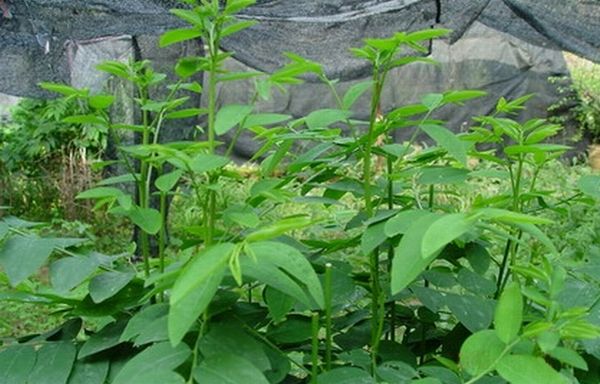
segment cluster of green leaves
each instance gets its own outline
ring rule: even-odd
[[[0,371],[5,382],[120,383],[370,383],[470,384],[475,383],[596,383],[599,352],[597,264],[564,266],[552,241],[539,227],[552,222],[534,213],[560,205],[551,192],[538,189],[537,181],[546,164],[568,148],[546,143],[560,128],[541,119],[520,123],[512,118],[528,99],[498,100],[495,113],[477,118],[468,134],[456,134],[435,116],[439,108],[462,104],[485,93],[471,89],[424,95],[418,103],[380,112],[381,96],[390,69],[422,60],[428,42],[449,32],[434,29],[369,40],[352,52],[372,65],[372,77],[340,93],[319,63],[288,53],[289,64],[271,74],[226,72],[222,64],[231,54],[219,50],[221,39],[254,24],[234,17],[253,0],[187,0],[188,7],[172,11],[191,26],[167,32],[160,40],[163,46],[200,38],[207,48],[207,56],[182,58],[175,67],[176,82],[153,70],[150,62],[106,62],[98,68],[133,84],[141,122],[132,125],[113,122],[109,109],[115,98],[51,83],[43,86],[85,105],[86,112],[70,116],[67,121],[98,127],[113,134],[125,129],[140,134],[141,144],[117,146],[128,173],[101,181],[98,186],[79,195],[127,219],[141,231],[142,264],[134,262],[130,251],[115,255],[100,255],[85,239],[40,237],[31,230],[36,224],[10,218],[0,222],[0,265],[15,290],[1,299],[54,304],[69,321],[47,333],[24,337],[0,347]],[[299,83],[306,74],[318,77],[330,88],[338,105],[300,117],[257,112],[256,101],[270,98],[273,90]],[[189,235],[181,244],[169,243],[166,202],[172,194],[191,195],[201,213],[198,223],[184,228]],[[252,131],[263,144],[253,159],[260,163],[255,177],[245,180],[231,165],[230,151],[243,130]],[[205,141],[160,143],[159,135],[171,120],[206,115]],[[255,91],[248,104],[217,106],[217,84],[250,78],[255,79]],[[490,183],[506,178],[509,188],[491,197],[478,196],[467,208],[451,201],[472,179]],[[49,260],[51,285],[42,289],[27,289],[27,279]],[[317,214],[273,216],[269,213],[294,204],[315,205]],[[370,95],[370,113],[367,121],[356,120],[352,105]],[[580,179],[580,192],[598,198],[598,176]],[[229,186],[237,182],[251,183],[248,194],[230,203]],[[207,101],[206,109],[186,106],[188,92],[202,93]],[[394,143],[391,134],[399,129],[412,131],[408,143]],[[307,151],[295,154],[292,148],[299,139],[312,144]],[[484,160],[486,169],[469,169],[469,156]],[[425,136],[432,146],[416,151],[414,144]],[[231,132],[234,141],[225,147],[218,139]],[[157,238],[157,254],[150,252],[151,237]],[[202,71],[207,78],[203,85],[193,80]],[[354,133],[349,137],[342,134],[344,126]],[[311,236],[332,231],[337,236]],[[151,97],[167,89],[165,98]],[[137,195],[122,186],[132,184]]]

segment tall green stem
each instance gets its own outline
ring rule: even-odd
[[[149,206],[149,190],[146,182],[149,172],[149,165],[147,161],[141,160],[140,169],[140,180],[138,184],[138,191],[140,207],[146,210]],[[148,277],[150,273],[150,250],[149,235],[140,228],[140,239],[144,264],[144,272],[146,277]],[[150,131],[148,111],[142,109],[142,123],[143,127],[142,140],[142,145],[147,146],[150,142]],[[142,101],[142,105],[145,104],[149,97],[147,88],[141,86],[139,91]]]
[[[331,370],[332,350],[332,280],[332,264],[328,263],[325,266],[325,336],[325,366],[327,371]]]

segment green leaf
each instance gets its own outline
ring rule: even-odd
[[[245,359],[251,363],[261,371],[266,371],[271,369],[271,365],[270,360],[265,350],[265,345],[250,335],[242,328],[242,324],[235,321],[212,324],[208,333],[203,336],[199,344],[199,350],[205,358],[222,355],[235,355]]]
[[[185,384],[185,379],[179,374],[175,372],[168,370],[162,370],[158,371],[152,370],[154,371],[145,372],[141,373],[129,382],[129,384]]]
[[[483,298],[479,296],[465,295],[461,295],[448,293],[443,296],[443,300],[450,310],[467,329],[472,332],[476,332],[488,328],[492,321],[494,309],[494,302],[489,299]]]
[[[269,313],[273,319],[275,324],[279,323],[285,320],[287,314],[293,307],[296,301],[290,296],[272,287],[267,287],[264,292],[265,292],[265,301],[268,307]]]
[[[116,76],[122,78],[127,79],[130,77],[129,72],[127,65],[121,62],[117,61],[104,61],[96,66],[96,69]]]
[[[427,215],[431,212],[423,210],[407,210],[399,213],[395,216],[386,221],[384,229],[385,234],[389,237],[393,237],[401,234],[405,234],[413,224],[415,222],[422,217]]]
[[[435,93],[431,93],[433,94],[428,94],[422,97],[421,102],[429,111],[431,111],[442,105],[442,104],[444,100],[444,95]]]
[[[185,41],[193,39],[200,37],[203,33],[198,29],[194,28],[192,29],[176,29],[170,30],[161,35],[159,42],[159,47],[165,47],[176,43]]]
[[[27,382],[39,384],[65,384],[71,372],[75,358],[76,353],[76,349],[71,341],[63,341],[44,344],[37,352],[37,361],[30,374]]]
[[[342,108],[345,110],[350,110],[356,101],[366,92],[373,86],[373,81],[371,80],[356,83],[348,89],[344,95],[342,103]]]
[[[231,24],[224,27],[221,32],[221,36],[222,38],[236,33],[244,29],[251,27],[257,23],[256,21],[252,20],[244,20],[246,21],[242,21]]]
[[[569,382],[566,378],[556,371],[541,358],[528,355],[507,355],[501,359],[497,366],[498,373],[506,380],[513,384],[568,384]]]
[[[465,268],[461,268],[457,275],[457,279],[461,286],[466,289],[476,294],[488,296],[494,294],[496,291],[496,286],[494,282],[486,278],[479,274],[474,272],[469,269]]]
[[[282,344],[292,344],[301,343],[305,341],[310,340],[312,335],[311,318],[307,316],[297,315],[294,314],[289,316],[287,320],[278,324],[270,326],[267,331],[267,337],[276,342]]]
[[[95,333],[83,344],[78,353],[78,359],[82,359],[86,357],[109,349],[121,343],[120,336],[127,322],[123,321],[119,321],[107,325],[99,331]]]
[[[585,194],[592,197],[600,199],[600,176],[592,175],[587,175],[580,178],[577,184],[578,188]]]
[[[187,109],[183,109],[167,113],[165,116],[166,119],[181,119],[195,117],[208,113],[206,109],[198,108],[185,108]]]
[[[96,269],[100,264],[99,260],[93,256],[79,256],[75,257],[69,257],[60,259],[54,262],[50,266],[50,278],[54,289],[60,293],[66,293],[87,279]]]
[[[105,95],[99,94],[101,95],[94,95],[89,97],[88,101],[90,106],[95,109],[100,110],[101,110],[105,109],[109,107],[114,103],[115,97],[111,95]]]
[[[455,103],[461,105],[463,101],[465,101],[485,96],[487,93],[483,91],[475,90],[459,90],[457,91],[449,91],[444,93],[443,97],[444,103]]]
[[[170,299],[170,307],[168,320],[169,338],[173,345],[177,345],[182,339],[198,317],[207,307],[217,290],[227,266],[228,260],[235,247],[232,243],[223,243],[207,249],[196,255],[192,259],[183,269],[180,275],[174,284]]]
[[[27,379],[35,364],[36,360],[36,352],[33,346],[29,345],[14,345],[2,347],[4,348],[0,350],[0,382],[8,384],[11,383],[27,383]]]
[[[108,123],[99,116],[91,114],[85,115],[75,115],[66,117],[62,120],[64,123],[75,124],[89,124],[104,125]]]
[[[534,216],[502,209],[496,208],[485,208],[475,211],[476,214],[482,214],[486,219],[510,224],[553,224],[553,221],[542,217]]]
[[[375,380],[369,375],[369,373],[361,369],[353,367],[345,367],[341,368],[337,368],[321,374],[317,378],[317,382],[320,384],[376,384]]]
[[[104,384],[109,370],[109,360],[98,359],[100,360],[78,361],[74,364],[73,368],[67,384]]]
[[[430,225],[423,236],[421,247],[421,257],[426,258],[430,257],[433,254],[442,250],[447,245],[469,231],[474,226],[474,220],[468,220],[467,214],[462,213],[443,215]]]
[[[217,135],[221,135],[227,132],[245,119],[253,110],[253,106],[247,105],[226,105],[220,109],[217,113],[215,123],[215,132]]]
[[[393,294],[398,293],[406,287],[424,271],[427,267],[438,255],[434,254],[426,258],[422,258],[422,252],[423,236],[432,223],[439,219],[440,215],[433,213],[427,213],[418,218],[408,230],[394,251],[394,258],[392,262],[391,281],[391,290]]]
[[[250,128],[256,126],[265,126],[279,123],[290,119],[293,117],[290,115],[270,113],[262,113],[260,114],[252,114],[247,117],[243,125],[244,128]]]
[[[352,116],[352,111],[343,110],[335,109],[321,109],[312,112],[304,118],[306,124],[309,129],[325,128],[334,123],[337,122],[346,120]]]
[[[273,242],[257,242],[249,245],[250,251],[256,260],[255,262],[251,257],[246,257],[241,260],[244,275],[254,278],[294,298],[308,307],[314,307],[312,300],[320,308],[324,308],[324,300],[322,288],[319,280],[311,265],[297,249],[281,243]]]
[[[146,383],[139,378],[146,374],[152,372],[170,371],[176,368],[188,359],[191,354],[191,350],[185,343],[181,343],[176,347],[172,347],[168,342],[164,342],[151,346],[135,356],[125,364],[115,378],[112,384],[132,384],[137,383],[141,384]]]
[[[125,194],[119,189],[112,187],[99,187],[97,188],[93,188],[82,192],[77,195],[75,199],[93,199],[112,198],[116,198]]]
[[[153,235],[157,234],[160,230],[162,226],[162,217],[159,211],[155,209],[151,208],[141,208],[137,206],[133,206],[131,210],[127,214],[131,221],[145,232],[149,234]]]
[[[450,155],[466,167],[467,165],[467,152],[465,143],[458,138],[453,132],[442,126],[434,124],[423,124],[419,127],[440,146],[446,150]]]
[[[179,180],[183,173],[180,169],[172,172],[167,173],[160,176],[155,180],[155,184],[158,190],[162,192],[168,192],[173,189]]]
[[[483,330],[473,334],[467,338],[461,347],[460,352],[460,365],[466,372],[473,376],[478,375],[493,369],[503,352],[506,346],[497,336],[495,331],[491,330]]]
[[[581,370],[588,371],[588,365],[585,359],[582,357],[574,350],[562,347],[557,347],[549,352],[549,355],[562,363],[567,364],[573,367]]]
[[[238,384],[242,383],[263,384],[269,384],[269,382],[265,377],[262,372],[251,363],[243,358],[229,353],[225,354],[215,355],[203,360],[194,372],[194,378],[198,383],[209,384]]]
[[[530,153],[535,154],[551,152],[560,152],[569,150],[571,147],[563,145],[553,144],[530,144],[528,145],[513,145],[505,147],[504,150],[505,154],[510,155],[526,154]]]
[[[124,330],[121,334],[119,340],[122,341],[132,341],[135,339],[137,345],[138,343],[136,338],[141,338],[148,332],[156,326],[156,324],[161,322],[164,317],[168,314],[169,306],[166,304],[162,303],[152,305],[143,309],[132,317],[128,322]]]
[[[93,278],[92,279],[89,284],[89,292],[94,303],[99,303],[115,295],[129,283],[135,276],[135,272],[133,271],[122,272],[114,271],[101,273]]]
[[[223,218],[228,221],[238,224],[244,227],[250,228],[254,228],[258,226],[260,222],[260,220],[258,216],[255,212],[252,206],[246,205],[230,205],[223,213]]]
[[[384,230],[385,229],[386,221],[372,225],[368,226],[361,237],[361,250],[364,255],[368,255],[385,241],[387,238],[386,234]]]
[[[276,222],[260,228],[246,236],[246,241],[251,242],[263,241],[275,238],[287,232],[308,227],[315,222],[309,217],[305,216],[298,216],[296,217],[291,217],[282,219]]]
[[[523,319],[523,300],[519,285],[515,281],[506,286],[499,299],[496,308],[494,318],[494,328],[499,339],[508,344],[518,335]]]
[[[202,27],[203,23],[203,19],[199,13],[191,10],[185,9],[171,9],[170,12],[174,15],[183,20],[197,27]]]
[[[12,286],[16,286],[25,279],[33,274],[42,266],[53,251],[55,247],[67,247],[79,244],[85,241],[81,239],[40,238],[32,236],[14,236],[7,239],[4,243],[0,245],[0,264],[8,277],[9,281]]]
[[[210,154],[199,154],[193,157],[189,165],[191,169],[194,173],[200,173],[209,172],[221,168],[229,163],[230,160],[226,157],[218,155]]]
[[[42,89],[53,92],[58,93],[65,96],[84,96],[87,94],[87,90],[81,90],[68,86],[69,85],[47,82],[42,82],[38,84]]]

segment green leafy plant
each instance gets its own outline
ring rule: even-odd
[[[190,26],[166,32],[159,41],[164,46],[199,38],[207,48],[205,57],[183,57],[175,67],[176,81],[154,71],[150,62],[104,62],[98,68],[132,84],[141,121],[133,124],[114,122],[109,110],[115,98],[53,83],[42,85],[82,104],[86,110],[65,120],[109,132],[117,144],[121,162],[129,172],[105,180],[78,195],[139,227],[142,263],[136,262],[131,249],[111,256],[98,253],[87,239],[40,236],[38,224],[7,217],[0,222],[0,265],[14,291],[3,294],[2,300],[51,304],[67,321],[48,333],[26,336],[0,346],[0,371],[7,382],[98,383],[288,383],[534,383],[541,378],[551,383],[594,382],[592,366],[597,363],[600,330],[593,320],[599,309],[594,294],[576,299],[580,290],[599,291],[594,265],[563,265],[554,243],[540,228],[553,222],[542,214],[565,202],[537,185],[546,165],[567,149],[547,142],[560,128],[539,119],[520,123],[511,118],[529,99],[499,100],[494,114],[477,117],[469,134],[456,134],[435,116],[438,108],[460,105],[485,93],[473,89],[424,95],[419,103],[381,111],[381,97],[390,69],[426,59],[425,43],[449,32],[433,29],[368,40],[352,53],[371,64],[372,78],[341,92],[320,64],[287,52],[288,64],[270,74],[227,72],[222,64],[232,54],[219,49],[222,39],[254,24],[234,16],[254,1],[185,1],[187,7],[172,12]],[[258,112],[257,102],[302,81],[305,75],[316,76],[328,86],[338,104],[300,117]],[[263,144],[253,160],[259,163],[247,179],[228,157],[241,133],[247,129]],[[163,143],[158,138],[172,119],[206,116],[200,141]],[[256,86],[247,104],[217,106],[217,85],[251,77]],[[196,206],[181,240],[166,235],[173,229],[165,206],[172,195]],[[497,182],[506,189],[467,201],[460,195],[466,187]],[[49,261],[50,286],[39,288],[28,285],[29,277]],[[368,121],[357,121],[351,106],[370,96]],[[580,192],[597,198],[597,178],[587,177],[580,180]],[[186,106],[189,92],[202,93],[207,101],[205,109]],[[140,144],[126,145],[118,141],[122,131],[139,133]],[[406,143],[394,143],[391,134],[399,129],[412,131]],[[470,169],[468,157],[481,159],[483,167]],[[300,139],[309,149],[299,153],[292,150]],[[207,78],[203,86],[193,80],[200,71]],[[228,147],[220,141],[226,133],[234,133]],[[416,147],[423,137],[429,141],[426,149]],[[158,244],[156,255],[150,248],[153,236]],[[231,192],[231,186],[242,183],[245,188]]]

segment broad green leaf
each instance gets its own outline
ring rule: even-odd
[[[198,27],[202,27],[203,23],[203,18],[199,13],[192,10],[184,9],[171,9],[170,12],[179,18],[189,23],[194,26]]]
[[[423,236],[421,247],[421,257],[428,258],[435,253],[440,251],[447,245],[469,231],[474,226],[474,221],[468,219],[467,215],[463,213],[455,213],[442,216],[430,225]]]
[[[105,359],[99,359],[97,360],[88,360],[78,361],[74,364],[73,368],[67,384],[104,384],[109,370],[109,360]]]
[[[435,93],[431,93],[431,94],[424,95],[421,100],[422,105],[423,105],[430,111],[431,111],[441,106],[444,101],[444,95]]]
[[[466,167],[467,165],[467,152],[465,143],[458,138],[455,134],[446,128],[440,125],[430,124],[423,124],[419,127],[441,147],[445,149],[450,155]]]
[[[580,178],[577,184],[578,188],[584,193],[589,196],[600,199],[600,176],[594,175],[587,175]]]
[[[275,324],[282,322],[293,307],[296,301],[295,302],[294,298],[272,287],[267,287],[264,292],[265,297],[265,301],[268,307],[269,312]]]
[[[297,315],[290,315],[286,320],[278,324],[269,326],[267,333],[268,338],[280,344],[291,344],[300,343],[311,339],[312,335],[311,318],[307,316]]]
[[[248,116],[243,124],[244,128],[248,128],[256,126],[263,126],[275,124],[291,119],[293,117],[290,115],[270,113],[261,113],[259,114],[252,114]]]
[[[256,261],[251,257],[244,257],[241,264],[244,275],[254,278],[294,298],[309,307],[313,307],[312,300],[320,308],[324,308],[324,300],[322,288],[319,280],[311,265],[297,249],[282,243],[272,242],[259,242],[248,245]]]
[[[418,375],[417,371],[413,367],[406,363],[401,361],[384,361],[381,365],[377,367],[377,374],[378,378],[386,382],[391,383],[405,383]]]
[[[337,122],[344,121],[352,116],[352,111],[343,110],[335,109],[320,109],[312,112],[304,118],[306,124],[309,129],[325,128],[332,124]]]
[[[181,177],[183,172],[181,170],[177,170],[172,172],[167,173],[160,176],[155,180],[155,184],[158,190],[162,192],[167,192],[173,189]]]
[[[500,360],[497,366],[498,373],[506,380],[513,384],[568,384],[569,382],[565,377],[556,371],[541,358],[528,355],[507,355]]]
[[[350,110],[356,101],[366,92],[371,88],[373,84],[373,80],[368,80],[355,84],[348,89],[344,95],[342,102],[342,107],[346,110]]]
[[[96,69],[116,76],[121,78],[128,79],[130,76],[129,71],[127,65],[121,62],[117,61],[104,61],[96,66]]]
[[[95,333],[83,344],[78,353],[78,359],[82,359],[86,357],[109,349],[121,343],[120,336],[126,324],[124,320],[107,325],[99,331]]]
[[[97,183],[97,185],[99,185],[103,186],[124,183],[132,183],[136,181],[136,176],[140,177],[139,176],[139,174],[134,175],[130,173],[125,174],[106,178]]]
[[[227,221],[233,222],[247,228],[254,228],[258,226],[260,222],[259,218],[252,207],[248,205],[230,205],[223,213],[223,218]]]
[[[221,37],[225,37],[236,33],[244,29],[251,27],[257,23],[257,21],[253,20],[244,20],[246,21],[242,21],[231,24],[224,27],[221,33]]]
[[[223,276],[229,258],[235,246],[230,243],[223,243],[207,249],[196,255],[192,259],[183,269],[180,275],[174,284],[170,299],[170,308],[168,321],[169,339],[173,345],[177,345],[200,315],[207,307],[217,290]]]
[[[551,152],[560,152],[569,150],[571,147],[563,145],[553,144],[531,144],[527,145],[514,145],[508,146],[504,148],[504,153],[508,155],[529,154],[537,154]]]
[[[407,210],[399,213],[395,216],[386,221],[384,229],[386,236],[391,237],[396,236],[400,234],[405,234],[414,223],[419,219],[424,216],[428,215],[431,212],[423,210]]]
[[[189,166],[194,173],[200,173],[209,172],[220,168],[228,164],[230,160],[223,156],[211,154],[198,154],[192,158]]]
[[[514,226],[529,234],[539,241],[551,252],[555,255],[559,254],[554,244],[550,238],[536,226],[534,224],[526,223],[519,223]]]
[[[475,214],[480,214],[487,219],[504,223],[513,224],[521,223],[528,224],[553,224],[553,221],[545,218],[511,211],[503,209],[495,208],[484,208],[476,211],[475,210]]]
[[[368,226],[361,237],[361,250],[364,255],[368,255],[385,241],[387,237],[384,230],[386,223],[385,221]]]
[[[173,371],[169,370],[153,370],[141,373],[130,381],[128,384],[185,384],[186,382],[184,378],[179,374]]]
[[[499,299],[496,308],[494,318],[494,328],[499,339],[508,344],[518,335],[523,319],[523,300],[519,285],[515,281],[506,286]]]
[[[252,111],[253,107],[249,105],[228,105],[221,108],[217,113],[215,123],[215,132],[218,136],[224,134],[233,128],[238,124],[244,120]]]
[[[493,281],[488,279],[484,277],[480,274],[474,272],[467,268],[461,268],[457,275],[457,279],[461,286],[475,294],[487,296],[492,295],[496,292],[496,285]]]
[[[193,28],[195,29],[176,29],[170,30],[161,35],[159,42],[159,47],[165,47],[176,43],[185,41],[197,38],[202,35],[201,30]]]
[[[229,353],[212,356],[203,360],[194,372],[194,378],[198,383],[209,384],[239,384],[243,383],[262,384],[269,384],[269,382],[265,377],[262,372],[251,363],[243,358]]]
[[[66,117],[62,120],[64,123],[75,124],[91,124],[104,125],[108,122],[99,116],[92,114],[85,115],[75,115]]]
[[[147,329],[158,319],[168,314],[169,306],[163,303],[161,304],[155,304],[143,309],[132,317],[128,322],[119,339],[121,341],[131,341]]]
[[[113,187],[99,187],[97,188],[90,189],[80,193],[75,197],[78,199],[91,199],[112,198],[116,198],[125,194],[121,190]]]
[[[0,382],[8,384],[11,383],[26,383],[29,375],[36,362],[36,351],[32,345],[14,345],[12,346],[6,346],[0,349]]]
[[[41,238],[33,236],[14,236],[7,239],[4,243],[0,245],[0,264],[8,277],[9,281],[12,286],[16,286],[25,279],[33,274],[42,266],[53,251],[55,247],[60,247],[64,248],[82,243],[86,240],[79,239]]]
[[[69,85],[47,82],[42,82],[38,84],[42,89],[53,92],[58,93],[65,96],[84,96],[87,94],[87,90],[81,90],[68,86]]]
[[[94,95],[89,97],[88,101],[90,106],[95,109],[101,109],[99,110],[105,109],[109,107],[114,103],[115,97],[112,95],[105,95],[99,94],[101,95]]]
[[[473,334],[467,338],[461,347],[460,352],[460,365],[470,375],[475,376],[490,370],[494,369],[506,346],[497,336],[495,331],[491,330],[483,330]]]
[[[137,206],[133,206],[131,210],[127,214],[131,221],[145,232],[149,234],[154,235],[158,233],[162,225],[162,217],[159,211],[155,209],[151,208],[141,208]]]
[[[66,293],[87,279],[96,269],[100,265],[100,261],[94,256],[89,255],[85,256],[68,257],[57,260],[50,265],[50,277],[53,288],[60,293]]]
[[[391,290],[393,294],[398,293],[406,287],[424,271],[427,267],[437,256],[437,254],[430,255],[427,259],[422,257],[422,250],[423,236],[432,223],[439,219],[440,215],[433,213],[427,213],[416,220],[403,237],[398,246],[394,252],[394,258],[392,263],[391,280]]]
[[[582,357],[574,350],[562,347],[557,347],[548,353],[550,356],[562,363],[567,364],[575,368],[586,371],[588,370],[588,365],[585,359]]]
[[[188,108],[179,110],[167,113],[165,116],[166,119],[183,119],[187,118],[196,117],[207,113],[207,109],[197,108]]]
[[[494,302],[489,299],[483,298],[479,296],[463,295],[448,293],[443,296],[443,300],[450,310],[467,329],[472,332],[476,332],[488,328],[492,322],[494,311]]]
[[[345,367],[341,368],[337,368],[321,374],[317,378],[317,382],[320,384],[375,384],[376,382],[367,371],[353,367]]]
[[[60,342],[54,342],[43,344],[41,348],[37,351],[37,358],[36,363],[28,378],[28,383],[45,384],[66,384],[72,369],[76,353],[76,349],[74,345],[71,341],[62,341]]]
[[[202,338],[199,344],[199,350],[205,358],[221,355],[235,355],[245,359],[251,363],[262,372],[271,369],[271,364],[268,356],[265,351],[265,345],[244,331],[241,323],[234,321],[230,323],[218,323],[211,325],[209,332]]]
[[[296,217],[291,217],[282,219],[276,222],[260,228],[246,236],[246,241],[251,242],[263,241],[275,238],[282,235],[287,232],[308,227],[315,222],[310,217],[304,216],[298,216]]]
[[[109,272],[104,272],[92,278],[89,284],[89,292],[92,299],[95,303],[99,303],[115,295],[129,283],[135,276],[135,271],[111,271]]]
[[[487,93],[483,91],[475,90],[459,90],[457,91],[449,91],[444,93],[443,98],[445,103],[455,103],[461,105],[463,101],[465,101],[485,96]]]
[[[151,372],[156,372],[172,370],[176,368],[188,359],[191,354],[190,348],[185,343],[181,343],[176,347],[172,347],[168,342],[164,342],[151,346],[135,356],[125,364],[111,384],[132,384],[136,383],[143,384],[143,381],[139,381],[139,377]]]

